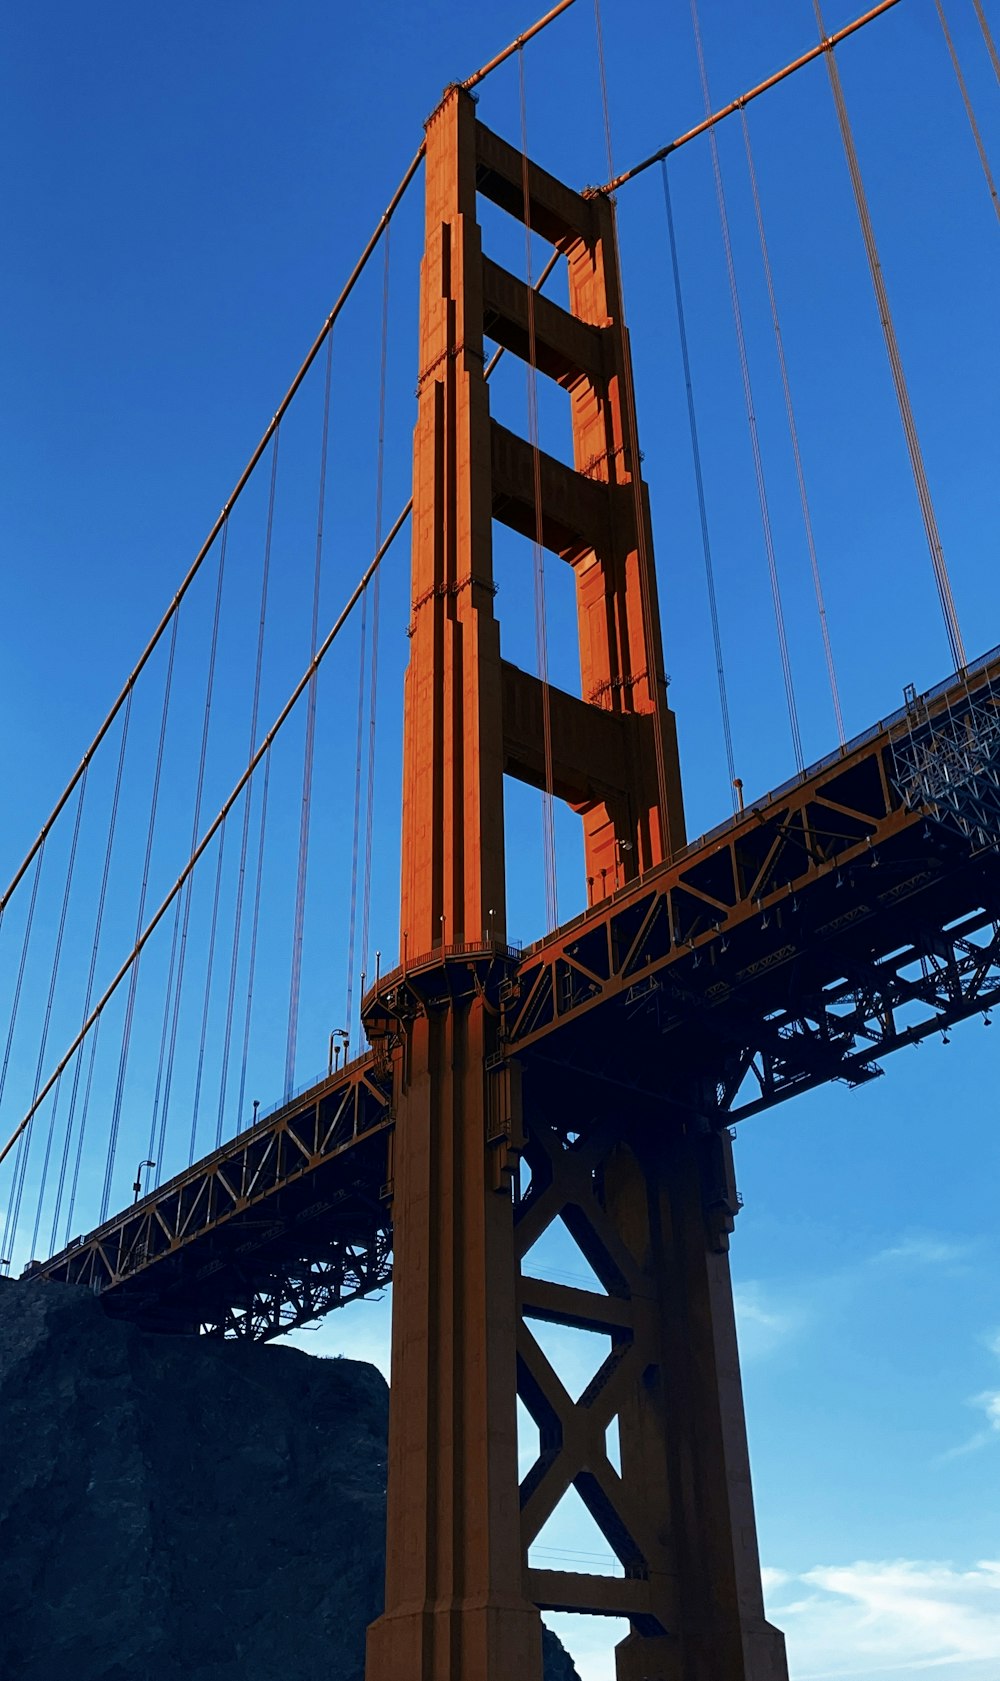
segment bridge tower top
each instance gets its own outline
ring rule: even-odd
[[[667,704],[647,494],[640,478],[627,333],[623,324],[613,211],[606,199],[575,194],[481,124],[469,93],[452,88],[428,122],[426,144],[426,242],[421,274],[418,414],[414,440],[411,647],[405,698],[401,928],[410,954],[505,933],[503,778],[506,773],[565,800],[582,816],[590,902],[668,857],[685,842],[674,718]],[[573,696],[502,659],[491,542],[494,519],[531,539],[574,568],[582,692]],[[570,402],[574,460],[570,467],[490,418],[484,335],[563,387]],[[562,308],[484,255],[477,215],[479,193],[550,241],[568,266],[569,310]]]

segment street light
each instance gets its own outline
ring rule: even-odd
[[[621,886],[621,873],[624,869],[625,861],[623,854],[633,851],[633,844],[631,840],[614,838],[614,868],[615,890]]]
[[[153,1168],[157,1165],[154,1160],[146,1159],[139,1163],[136,1180],[133,1182],[134,1202],[137,1203],[142,1192],[142,1174],[144,1169],[149,1168]]]
[[[332,1075],[339,1067],[340,1049],[343,1048],[345,1068],[348,1058],[347,1054],[349,1041],[349,1036],[346,1029],[336,1029],[331,1031],[329,1042],[329,1056],[328,1073]],[[344,1043],[341,1048],[341,1039]]]

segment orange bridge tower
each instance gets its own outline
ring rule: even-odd
[[[405,694],[401,967],[365,998],[365,1020],[375,1049],[392,1068],[395,1120],[390,1169],[394,1272],[386,1611],[369,1632],[367,1681],[541,1681],[541,1608],[628,1617],[632,1631],[617,1649],[618,1681],[785,1681],[783,1638],[764,1621],[727,1250],[736,1205],[728,1130],[713,1118],[713,1094],[674,1079],[657,1035],[603,1084],[579,1075],[561,1046],[559,1016],[523,1056],[509,1053],[503,1028],[518,964],[506,944],[503,777],[511,775],[564,799],[581,815],[594,900],[674,855],[685,843],[674,720],[667,705],[647,497],[642,484],[611,206],[568,189],[482,125],[469,94],[454,87],[427,124],[426,241],[421,279],[419,405],[414,448],[411,652]],[[491,559],[494,520],[540,541],[575,572],[582,693],[574,697],[503,660]],[[562,464],[491,420],[483,333],[563,387],[571,408],[574,463]],[[482,255],[476,196],[481,194],[550,242],[568,270],[568,311]],[[607,1577],[528,1567],[528,1548],[570,1486],[580,1495],[624,1571]],[[573,1401],[529,1328],[540,1321],[592,1331],[600,1354],[593,1382]],[[561,1218],[597,1280],[590,1290],[530,1276],[521,1264],[540,1235]],[[519,1485],[516,1410],[519,1396],[538,1428],[539,1454]]]

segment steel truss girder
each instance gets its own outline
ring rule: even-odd
[[[900,904],[916,899],[944,873],[968,862],[968,846],[929,831],[923,806],[907,803],[898,787],[897,755],[912,737],[912,712],[904,711],[768,797],[560,930],[526,950],[504,1003],[504,1042],[509,1052],[519,1054],[610,1001],[637,995],[674,973],[682,990],[705,1000],[748,986],[796,952],[788,937],[799,911],[825,897],[817,891],[825,885],[855,885],[869,866],[885,860],[892,866],[877,886],[869,880],[867,916],[889,922]],[[1000,659],[995,652],[978,670],[921,699],[920,715],[928,729],[988,695],[1000,678]],[[835,942],[843,923],[844,901],[825,900],[825,916],[810,916],[809,938]],[[1000,875],[994,849],[982,858],[982,872]],[[952,915],[980,908],[970,894]]]
[[[371,1054],[326,1079],[43,1264],[28,1269],[35,1275],[111,1293],[114,1309],[160,1321],[248,1336],[257,1324],[265,1335],[275,1334],[312,1303],[326,1310],[384,1283],[388,1220],[379,1195],[385,1172],[385,1140],[393,1122],[389,1072]],[[300,1257],[309,1249],[321,1258],[322,1277],[308,1278]]]
[[[958,929],[926,929],[908,948],[877,964],[852,964],[850,973],[807,1004],[782,1010],[746,1035],[746,1043],[718,1090],[720,1104],[735,1122],[832,1079],[855,1086],[882,1075],[879,1059],[906,1045],[914,1045],[980,1011],[985,1015],[1000,1002],[1000,927],[992,913],[979,912],[965,919]],[[756,1081],[759,1096],[737,1101],[749,1080]]]
[[[978,670],[932,694],[563,929],[522,954],[491,937],[420,957],[382,978],[363,1003],[375,1052],[331,1077],[31,1272],[105,1291],[114,1309],[151,1317],[180,1297],[186,1324],[226,1325],[228,1334],[265,1334],[311,1304],[331,1308],[348,1297],[328,1288],[303,1293],[294,1233],[308,1223],[312,1258],[324,1255],[321,1232],[336,1232],[338,1243],[371,1242],[367,1276],[382,1281],[379,1258],[389,1188],[384,1138],[392,1127],[390,1055],[403,1020],[481,993],[500,1014],[502,1034],[489,1089],[514,1059],[526,1069],[588,1068],[596,1087],[684,1109],[675,1074],[697,1074],[714,1086],[720,1108],[737,1120],[827,1080],[861,1081],[876,1076],[883,1055],[1000,1002],[1000,859],[905,804],[897,761],[907,743],[961,709],[980,706],[1000,677],[1000,658],[994,653]]]
[[[346,1241],[333,1247],[334,1253],[329,1259],[304,1258],[269,1269],[268,1276],[249,1285],[244,1301],[228,1303],[214,1318],[203,1321],[200,1328],[204,1334],[231,1339],[265,1341],[316,1322],[335,1309],[380,1290],[391,1282],[391,1238],[387,1225],[373,1227],[367,1240]]]

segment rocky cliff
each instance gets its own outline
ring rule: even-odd
[[[0,1681],[280,1681],[363,1681],[364,1628],[381,1611],[388,1390],[377,1369],[358,1362],[315,1358],[292,1348],[153,1336],[107,1318],[91,1294],[61,1286],[3,1281],[0,1295]],[[546,1633],[546,1681],[579,1681],[574,1668],[556,1639]]]

